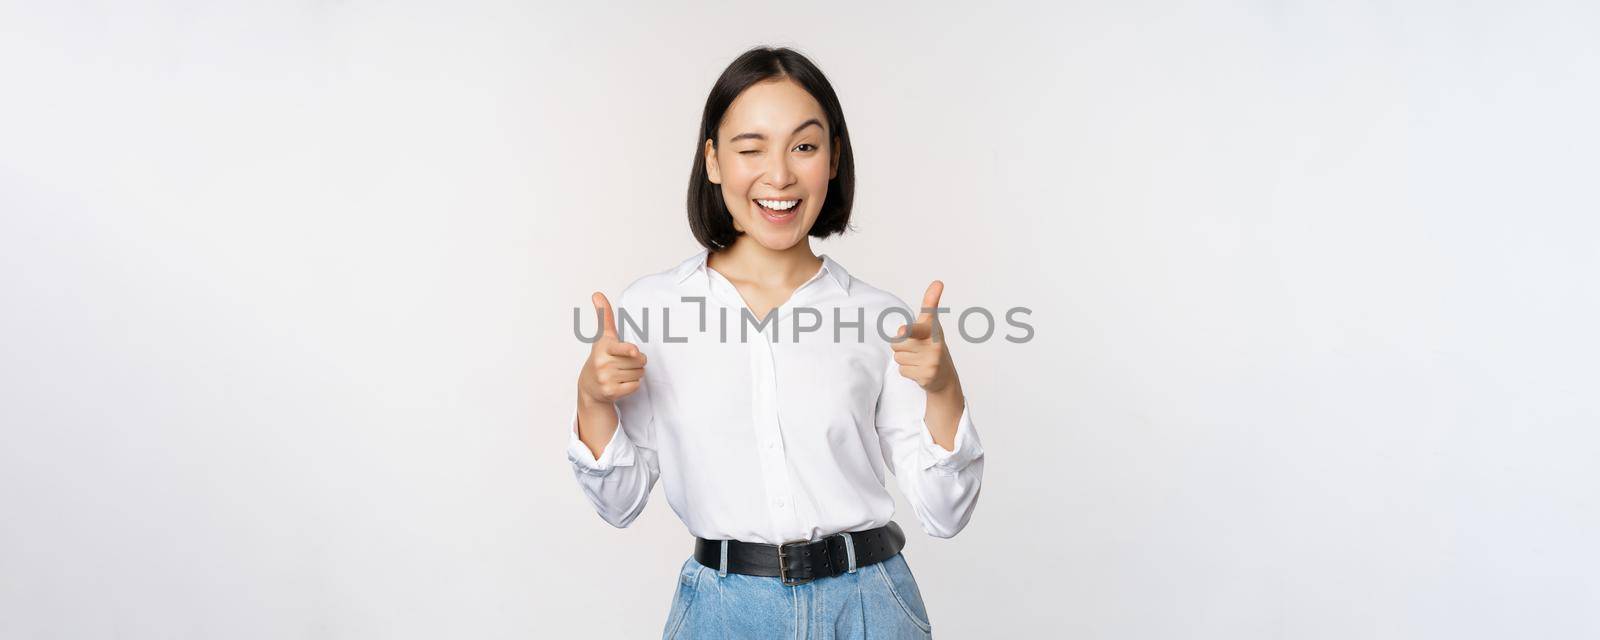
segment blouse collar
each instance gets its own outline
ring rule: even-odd
[[[697,273],[709,279],[708,257],[710,253],[709,249],[702,248],[698,253],[679,264],[673,271],[675,283],[682,283]],[[821,270],[843,291],[848,293],[851,278],[846,270],[839,264],[826,254],[819,254],[822,261]]]

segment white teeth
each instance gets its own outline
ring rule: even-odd
[[[797,205],[800,200],[762,200],[758,199],[757,202],[762,206],[772,210],[779,211],[787,210]]]

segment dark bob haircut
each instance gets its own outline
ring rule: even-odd
[[[819,216],[809,231],[810,236],[822,238],[843,232],[847,229],[852,208],[854,189],[853,155],[847,127],[840,103],[832,87],[820,69],[802,54],[787,48],[757,47],[742,54],[727,67],[711,89],[704,108],[687,195],[687,211],[690,228],[701,245],[714,252],[727,249],[742,232],[735,229],[719,185],[710,181],[707,175],[704,145],[710,139],[714,149],[718,144],[718,129],[729,107],[744,90],[760,82],[782,78],[792,79],[816,99],[825,113],[830,145],[837,139],[839,150],[837,173],[830,181]]]

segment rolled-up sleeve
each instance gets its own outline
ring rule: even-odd
[[[877,429],[885,460],[926,533],[932,537],[949,538],[960,532],[970,520],[981,490],[984,452],[971,416],[970,399],[966,403],[959,418],[953,450],[947,450],[934,441],[925,421],[927,394],[919,385],[899,374],[898,365],[890,357],[876,411]]]

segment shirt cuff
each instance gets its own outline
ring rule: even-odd
[[[970,405],[964,401],[963,410],[958,422],[953,450],[947,450],[935,442],[924,421],[919,421],[922,431],[923,468],[932,470],[947,475],[954,475],[973,462],[982,457],[984,453],[970,415]]]
[[[578,410],[574,408],[572,420],[572,428],[569,432],[569,444],[566,456],[578,471],[593,476],[606,476],[617,466],[630,466],[634,464],[635,448],[620,423],[598,459],[595,458],[589,448],[578,436]]]

